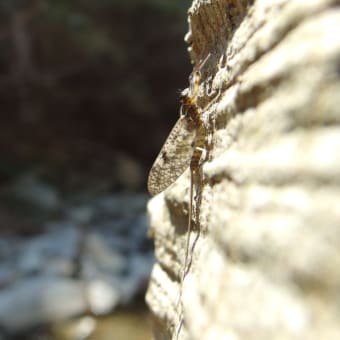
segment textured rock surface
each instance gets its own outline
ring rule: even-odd
[[[200,211],[201,233],[193,253],[193,263],[183,285],[182,300],[184,322],[179,339],[340,339],[340,315],[338,306],[340,287],[340,41],[340,10],[338,1],[259,0],[255,1],[196,0],[189,11],[189,32],[186,37],[194,66],[206,59],[202,67],[197,104],[202,108],[220,93],[213,113],[215,121],[214,144],[211,160],[203,165],[204,181]],[[158,263],[154,267],[147,300],[154,316],[155,339],[172,339],[181,311],[176,305],[179,289],[180,274],[183,267],[188,211],[189,187],[189,170],[175,184],[149,202],[150,232],[154,239]]]

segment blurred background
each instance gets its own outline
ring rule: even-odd
[[[144,295],[153,261],[152,243],[147,237],[146,203],[149,197],[146,191],[147,174],[168,133],[179,115],[178,93],[187,86],[191,67],[183,39],[187,29],[187,11],[191,0],[4,0],[0,2],[0,153],[0,339],[150,339],[150,332],[147,311],[144,302]]]

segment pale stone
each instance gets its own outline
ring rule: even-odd
[[[186,36],[192,61],[196,65],[206,59],[200,73],[199,89],[196,101],[201,109],[214,100],[207,92],[219,95],[213,113],[215,121],[211,159],[203,165],[204,182],[200,212],[200,233],[192,254],[193,262],[183,284],[181,296],[179,283],[183,269],[187,233],[190,178],[188,170],[167,191],[149,201],[150,233],[154,239],[157,260],[147,294],[147,301],[153,314],[155,339],[173,339],[183,310],[184,320],[178,339],[200,340],[205,339],[222,340],[340,339],[340,315],[338,304],[340,285],[340,120],[340,10],[335,0],[318,0],[310,1],[288,0],[275,1],[263,0],[194,0],[189,12],[189,32]],[[195,240],[196,232],[192,232],[191,243]]]

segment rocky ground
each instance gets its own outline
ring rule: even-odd
[[[1,217],[3,226],[0,238],[0,338],[6,339],[23,334],[42,325],[51,324],[80,315],[105,316],[109,314],[118,307],[133,303],[135,297],[144,293],[154,259],[151,242],[147,238],[147,219],[145,213],[145,207],[148,196],[142,193],[117,194],[113,193],[92,196],[82,200],[62,198],[56,189],[32,174],[26,174],[1,190]]]

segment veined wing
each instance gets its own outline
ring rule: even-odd
[[[193,151],[193,146],[192,146],[195,136],[195,125],[192,121],[185,117],[180,117],[171,131],[168,137],[156,159],[150,171],[148,179],[148,191],[153,196],[165,190],[169,186],[176,181],[176,180],[184,171],[189,166]]]

